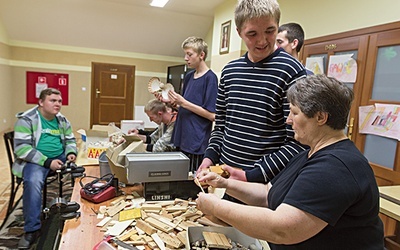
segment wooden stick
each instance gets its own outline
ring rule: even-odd
[[[203,193],[205,193],[205,192],[200,183],[197,177],[196,176],[194,180],[196,184],[197,185],[198,185]]]

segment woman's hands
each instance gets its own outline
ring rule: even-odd
[[[228,184],[228,180],[213,172],[211,172],[207,169],[198,173],[197,177],[200,182],[211,186],[215,188],[226,188]]]
[[[208,193],[204,193],[200,192],[198,195],[198,197],[196,200],[197,208],[207,215],[214,215],[214,212],[216,205],[220,200],[220,198],[213,194]]]

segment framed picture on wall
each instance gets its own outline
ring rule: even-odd
[[[230,39],[231,24],[231,20],[228,21],[221,24],[221,30],[220,49],[220,54],[222,54],[229,53]]]

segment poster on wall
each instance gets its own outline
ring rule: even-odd
[[[343,55],[334,55],[330,56],[329,61],[328,71],[327,75],[330,77],[333,77],[340,81],[350,83],[354,83],[356,82],[357,72],[357,61],[352,58],[353,54],[347,54]]]
[[[400,113],[400,105],[382,104],[376,103],[375,105],[363,106],[359,106],[359,117],[360,121],[359,126],[359,132],[365,134],[372,134],[389,138],[396,139],[400,141],[400,121],[399,117]]]
[[[39,97],[41,91],[46,88],[53,88],[58,89],[61,93],[63,101],[63,105],[68,105],[68,93],[69,83],[68,74],[56,73],[37,72],[27,71],[26,76],[26,104],[37,104]]]
[[[315,75],[322,74],[325,72],[324,65],[324,57],[310,57],[306,58],[306,68],[307,68],[312,71]]]

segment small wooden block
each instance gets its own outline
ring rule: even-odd
[[[136,227],[142,230],[147,234],[150,235],[157,232],[156,228],[155,228],[149,224],[142,220],[137,220]]]
[[[123,200],[125,200],[125,196],[122,196],[118,197],[109,203],[112,205],[112,206],[117,204],[119,202]]]
[[[180,211],[185,212],[187,210],[187,206],[175,205],[174,206],[168,207],[165,209],[169,212],[173,212]]]
[[[115,215],[124,208],[125,208],[126,204],[126,202],[122,200],[118,203],[108,208],[106,213],[110,216],[111,216],[111,217]]]
[[[102,227],[108,223],[111,219],[111,217],[105,217],[103,220],[96,224],[98,225],[95,226],[99,227]]]
[[[186,231],[182,231],[177,233],[177,238],[184,244],[186,244],[187,240],[187,233]]]
[[[174,229],[174,228],[158,220],[151,217],[147,217],[149,218],[146,218],[145,222],[149,223],[152,226],[164,232],[169,233],[173,231]]]
[[[167,246],[167,247],[174,248],[179,248],[184,245],[182,243],[178,238],[175,238],[167,234],[162,232],[158,232],[157,234],[161,239]]]
[[[158,247],[156,243],[153,241],[149,242],[146,244],[152,249],[156,249]]]
[[[229,176],[229,172],[226,171],[222,169],[222,165],[223,167],[224,165],[225,164],[221,165],[210,166],[210,171],[215,173],[221,176],[221,177],[228,178]]]
[[[205,240],[208,247],[211,248],[230,249],[232,248],[232,246],[229,242],[227,238],[224,234],[220,233],[212,232],[203,232],[203,236]]]
[[[141,209],[147,211],[147,210],[152,211],[161,211],[162,207],[160,204],[152,204],[144,203],[143,205],[142,203]]]
[[[118,236],[118,239],[122,241],[127,241],[125,240],[131,239],[129,238],[133,235],[136,235],[137,233],[138,232],[134,229],[130,229],[130,230],[123,233],[122,235]]]
[[[156,243],[158,247],[162,250],[166,250],[164,242],[161,240],[157,233],[153,234],[151,236]]]

